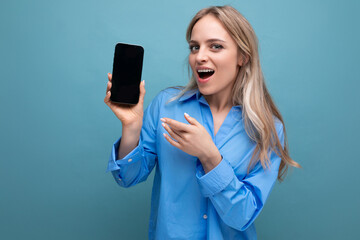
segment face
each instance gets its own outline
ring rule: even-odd
[[[220,21],[212,15],[206,15],[199,20],[193,27],[189,44],[190,49],[189,62],[200,91],[204,96],[216,96],[230,98],[232,88],[236,78],[239,68],[242,64],[242,60],[237,46],[235,42],[225,29]]]

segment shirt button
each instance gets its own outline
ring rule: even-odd
[[[118,181],[121,181],[121,178],[118,178]]]
[[[128,159],[128,162],[131,162],[132,160],[133,159]]]
[[[206,220],[208,217],[205,213],[203,216],[203,220],[204,218]]]

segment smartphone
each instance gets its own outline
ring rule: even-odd
[[[115,47],[114,59],[113,63],[112,82],[110,101],[125,104],[136,104],[138,103],[140,91],[139,86],[141,79],[143,63],[144,50],[142,46],[128,44],[122,43],[117,43]]]

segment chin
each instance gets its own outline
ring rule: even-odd
[[[201,94],[205,96],[212,95],[213,94],[213,90],[212,92],[209,88],[203,87],[199,87],[199,86],[198,84],[198,88]]]

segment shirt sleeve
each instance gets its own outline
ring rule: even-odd
[[[159,119],[159,110],[161,102],[161,94],[159,94],[150,104],[144,112],[143,124],[138,145],[127,155],[123,159],[118,159],[118,152],[121,140],[121,137],[113,144],[112,151],[109,158],[107,172],[111,171],[116,182],[123,187],[130,187],[146,180],[149,175],[156,164],[157,160],[156,141],[156,130]]]
[[[246,230],[254,221],[262,209],[277,179],[281,158],[275,152],[271,152],[270,159],[271,163],[270,167],[264,170],[260,161],[254,168],[244,179],[239,179],[236,175],[234,170],[227,159],[223,158],[221,162],[216,167],[205,175],[201,165],[198,167],[196,175],[202,195],[209,198],[217,212],[225,224],[240,231]],[[282,147],[284,146],[284,137],[282,124],[277,131]]]

